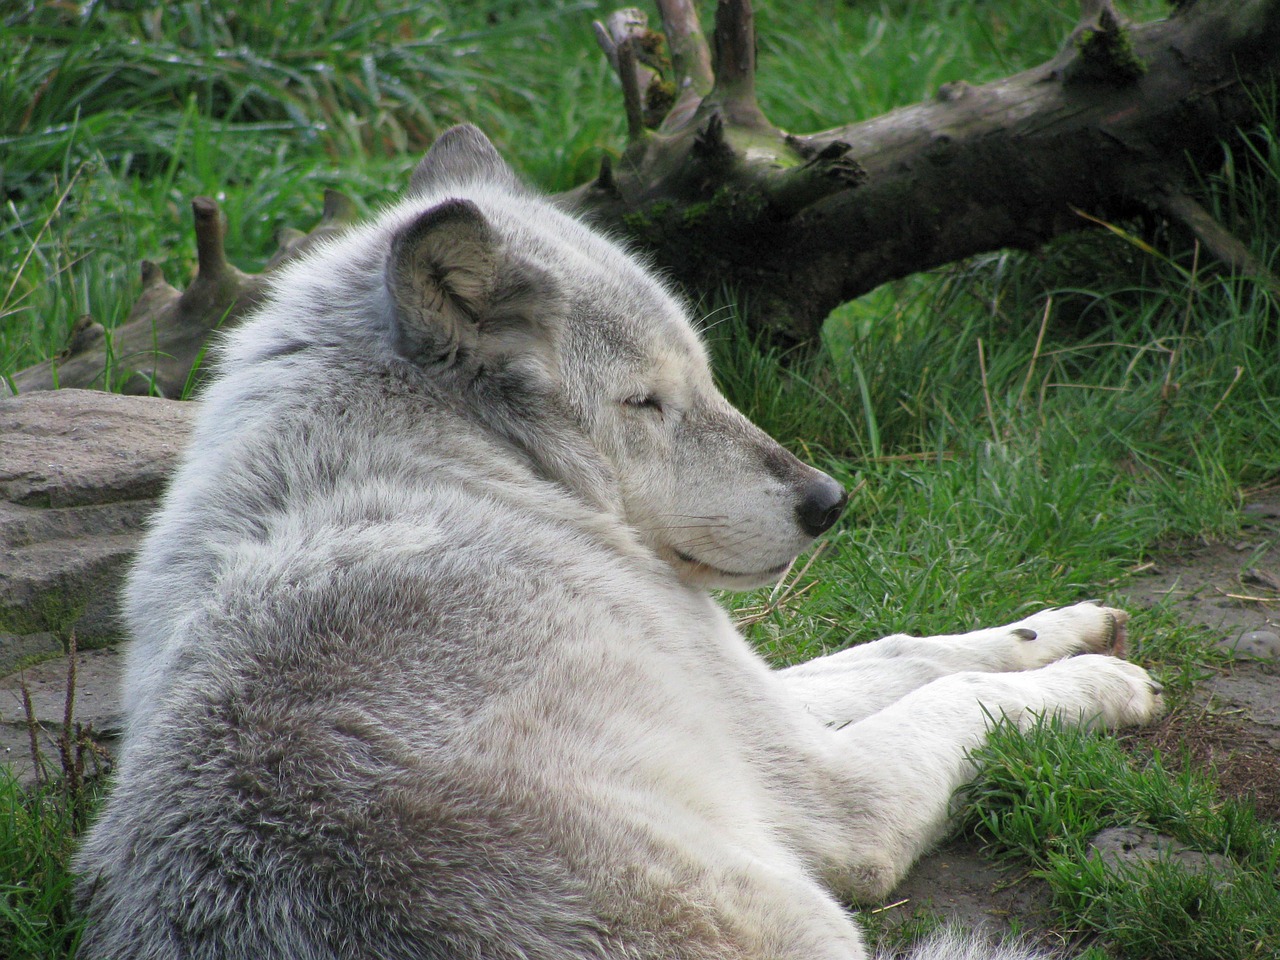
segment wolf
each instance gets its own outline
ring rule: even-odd
[[[880,900],[947,827],[953,791],[974,775],[971,754],[996,715],[1025,726],[1039,715],[1111,727],[1148,720],[1161,710],[1161,688],[1140,668],[1112,655],[1123,636],[1125,615],[1092,602],[1037,613],[1011,625],[946,637],[890,636],[777,672],[763,664],[707,590],[770,584],[842,514],[846,491],[750,424],[715,388],[702,341],[682,301],[631,252],[524,186],[477,128],[446,131],[419,165],[403,200],[284,269],[255,316],[227,338],[190,445],[128,581],[124,607],[132,643],[125,678],[126,725],[113,792],[78,856],[84,960],[416,958],[515,960],[857,960],[868,952],[845,903]],[[919,957],[990,957],[977,942],[946,939],[922,947]]]

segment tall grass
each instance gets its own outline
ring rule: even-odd
[[[1165,282],[1132,287],[1114,300],[1101,289],[1087,295],[1092,316],[1088,332],[1055,323],[1060,300],[1043,292],[1029,302],[1018,288],[1020,268],[996,257],[866,298],[828,320],[825,352],[786,365],[746,344],[730,305],[710,330],[719,352],[722,384],[735,402],[766,428],[861,489],[814,573],[832,589],[815,588],[783,647],[788,658],[888,632],[944,632],[979,621],[1024,614],[1026,602],[1063,603],[1097,594],[1100,586],[1119,583],[1163,540],[1228,534],[1234,528],[1240,499],[1250,488],[1273,483],[1280,466],[1280,440],[1274,424],[1280,387],[1273,302],[1248,280],[1187,274],[1175,264],[1164,264]]]
[[[161,261],[171,281],[184,284],[195,267],[188,204],[196,194],[218,198],[229,218],[228,253],[242,268],[257,268],[269,257],[282,226],[309,226],[317,219],[324,187],[340,187],[367,207],[390,197],[407,182],[407,171],[442,128],[465,119],[481,124],[526,174],[554,189],[570,186],[598,161],[600,148],[620,127],[607,64],[589,51],[594,2],[415,4],[345,0],[229,5],[203,1],[176,5],[34,4],[5,12],[0,35],[0,197],[0,377],[59,351],[75,319],[86,312],[109,327],[123,320],[138,291],[137,264],[143,258]]]

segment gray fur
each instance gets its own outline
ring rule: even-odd
[[[420,167],[407,200],[286,268],[257,315],[228,338],[191,446],[133,571],[125,597],[133,645],[126,676],[127,727],[114,792],[80,853],[85,960],[381,958],[803,960],[865,957],[859,932],[837,898],[881,898],[945,827],[951,790],[971,775],[967,753],[985,734],[987,711],[1029,721],[1034,710],[1116,725],[1152,716],[1159,703],[1142,670],[1104,655],[1121,615],[1088,603],[954,638],[889,638],[776,674],[753,654],[705,588],[750,586],[774,580],[843,502],[835,481],[798,461],[734,411],[713,387],[703,347],[679,302],[627,253],[524,189],[474,127],[448,132]],[[932,955],[973,957],[953,941]]]
[[[445,131],[412,173],[409,192],[413,194],[425,194],[454,182],[466,182],[483,181],[500,184],[508,189],[519,190],[520,186],[517,178],[490,142],[478,128],[464,123]]]

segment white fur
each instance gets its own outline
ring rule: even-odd
[[[812,531],[834,520],[840,490],[745,421],[713,387],[704,350],[681,305],[626,252],[520,187],[475,130],[448,133],[423,163],[409,199],[287,269],[258,315],[230,338],[185,460],[130,581],[126,611],[135,640],[125,688],[129,720],[115,792],[80,856],[90,923],[81,957],[523,957],[852,960],[866,956],[858,929],[840,902],[883,898],[947,824],[951,792],[972,774],[969,756],[995,714],[1026,724],[1035,713],[1112,726],[1146,720],[1159,710],[1158,690],[1140,669],[1108,655],[1124,616],[1090,603],[1038,614],[1007,627],[944,638],[892,637],[777,673],[760,662],[704,588],[765,583],[810,543]],[[922,949],[921,957],[974,958],[979,947],[950,939]]]

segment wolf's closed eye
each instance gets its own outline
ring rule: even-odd
[[[660,414],[663,412],[663,404],[655,394],[641,394],[627,398],[622,401],[625,406],[636,408],[650,409]]]

